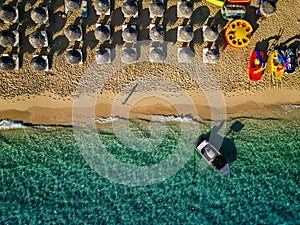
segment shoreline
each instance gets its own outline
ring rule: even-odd
[[[210,107],[204,93],[197,91],[189,91],[188,95],[193,105],[186,104],[186,99],[177,93],[160,93],[161,97],[153,96],[149,93],[138,92],[133,94],[125,105],[119,103],[127,97],[124,95],[118,95],[108,92],[104,93],[98,98],[95,104],[95,111],[91,110],[88,114],[98,118],[112,118],[116,117],[128,119],[140,119],[149,120],[154,116],[161,116],[166,117],[170,116],[181,117],[191,117],[199,121],[203,121],[212,120],[211,116],[215,107]],[[224,96],[224,102],[226,106],[226,113],[217,118],[213,118],[213,120],[218,120],[222,118],[229,119],[248,117],[260,119],[282,119],[300,105],[299,91],[283,90],[269,90],[265,91],[261,91],[248,95]],[[74,99],[68,99],[70,100],[60,99],[48,93],[43,96],[31,96],[21,99],[0,100],[1,107],[0,112],[0,120],[7,119],[35,125],[72,125],[72,120]],[[196,115],[189,111],[194,106],[197,113]],[[180,113],[178,109],[185,109]],[[171,103],[166,100],[171,99]],[[219,115],[219,111],[214,115]]]

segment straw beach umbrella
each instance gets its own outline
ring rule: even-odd
[[[64,31],[65,36],[66,36],[69,41],[77,41],[81,39],[82,35],[82,31],[80,26],[76,25],[72,24],[74,25],[69,25]]]
[[[33,33],[29,35],[29,43],[35,48],[43,47],[45,44],[46,40],[45,36],[43,36],[41,32],[37,31],[33,32]]]
[[[36,7],[31,10],[31,18],[36,24],[43,23],[47,20],[47,14],[46,10],[42,7]]]
[[[204,40],[214,42],[212,41],[216,41],[219,36],[219,34],[216,26],[207,26],[204,31],[203,34]]]
[[[188,42],[192,41],[193,37],[194,39],[194,34],[193,30],[191,26],[182,26],[184,27],[180,28],[179,32],[179,36],[180,40],[185,41],[183,42]]]
[[[69,64],[80,64],[82,60],[82,56],[81,52],[75,49],[71,49],[73,50],[69,50],[66,56],[66,59]]]
[[[136,53],[135,49],[129,48],[124,48],[122,51],[122,61],[125,63],[132,63],[136,61],[137,59],[137,51]]]
[[[70,11],[75,11],[79,9],[80,7],[81,1],[79,0],[67,0],[65,1],[67,9]]]
[[[161,62],[163,61],[165,56],[164,57],[164,53],[162,49],[158,48],[153,48],[150,52],[149,56],[150,60],[150,61],[155,62]]]
[[[195,56],[194,52],[191,49],[184,47],[180,49],[178,53],[178,58],[179,58],[181,62],[190,62]]]
[[[0,69],[3,71],[10,71],[14,69],[16,65],[15,61],[10,57],[8,56],[4,56],[0,57]]]
[[[103,14],[103,13],[105,14],[110,8],[109,1],[107,0],[96,0],[94,6],[95,9],[98,13]]]
[[[182,1],[184,2],[181,2],[178,8],[179,14],[179,16],[187,18],[190,18],[192,16],[193,12],[193,7],[192,3],[191,3],[187,1]]]
[[[97,40],[101,41],[105,41],[110,39],[110,32],[109,28],[104,25],[99,25],[101,26],[98,26],[94,32],[94,35]]]
[[[149,33],[149,37],[150,35],[151,40],[156,41],[163,41],[165,36],[165,32],[163,28],[160,26],[154,26],[150,29]]]
[[[33,57],[30,63],[30,67],[35,71],[45,71],[47,67],[47,62],[43,57],[39,56],[34,56],[36,57]]]
[[[129,26],[125,28],[122,32],[122,37],[125,42],[136,42],[137,40],[138,33],[136,29],[133,26]]]
[[[138,10],[138,6],[136,1],[130,0],[128,1],[126,1],[123,5],[121,10],[125,17],[129,17],[134,16],[137,14]]]
[[[160,0],[153,0],[150,4],[149,10],[151,15],[159,17],[162,17],[165,11],[165,7],[162,1]]]
[[[3,45],[1,46],[6,47],[13,46],[16,41],[16,38],[14,33],[9,30],[2,30],[0,33],[0,45]]]
[[[110,61],[110,54],[108,50],[104,49],[98,49],[96,52],[96,61],[98,64],[102,64],[109,63]]]
[[[16,18],[17,17],[17,13],[14,7],[13,7],[9,5],[6,4],[2,6],[0,10],[0,19],[7,23],[13,22]]]

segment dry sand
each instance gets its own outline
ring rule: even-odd
[[[266,53],[270,53],[275,46],[282,48],[290,47],[295,48],[299,43],[300,26],[297,20],[299,12],[294,6],[300,5],[293,0],[278,1],[276,14],[266,18],[258,18],[255,14],[257,1],[253,1],[248,8],[246,20],[250,21],[255,31],[252,36],[250,44],[242,49],[236,49],[226,46],[222,32],[227,22],[221,18],[218,7],[203,0],[194,3],[194,14],[190,20],[176,19],[176,7],[177,1],[168,1],[165,17],[159,20],[150,21],[148,8],[150,0],[140,3],[139,18],[134,20],[124,19],[121,10],[122,1],[116,1],[111,16],[97,17],[93,7],[89,4],[89,15],[87,19],[81,19],[80,10],[72,14],[65,20],[58,15],[64,11],[63,0],[57,1],[22,1],[27,3],[19,3],[18,8],[26,12],[21,16],[19,25],[1,25],[2,28],[18,29],[21,34],[20,49],[0,48],[0,53],[19,53],[21,57],[21,70],[10,72],[0,72],[0,118],[7,118],[40,124],[72,124],[72,109],[78,86],[83,75],[87,73],[88,69],[94,67],[96,49],[102,45],[94,38],[93,32],[96,23],[111,24],[114,32],[111,41],[101,46],[119,49],[123,44],[121,38],[121,24],[136,22],[139,32],[139,42],[148,39],[148,33],[150,22],[166,25],[167,30],[166,41],[172,43],[176,48],[184,45],[176,40],[176,27],[185,23],[192,24],[195,32],[195,38],[190,44],[199,58],[193,61],[193,66],[202,66],[202,50],[210,44],[203,42],[201,36],[201,29],[203,25],[212,24],[219,24],[220,36],[215,44],[221,51],[220,63],[207,65],[218,82],[218,86],[222,92],[226,106],[227,117],[252,116],[263,118],[273,118],[282,117],[281,104],[300,104],[300,71],[289,75],[281,82],[273,83],[271,79],[270,64],[268,60],[266,70],[262,79],[259,83],[252,83],[247,80],[247,74],[250,54],[254,49],[262,50]],[[185,93],[192,101],[197,110],[200,119],[211,119],[211,112],[215,106],[209,104],[204,92],[200,89],[198,84],[184,71],[166,63],[156,63],[145,62],[126,65],[106,78],[105,84],[95,104],[95,115],[105,117],[121,115],[129,110],[131,117],[149,118],[151,114],[177,115],[183,113],[176,110],[175,105],[186,106],[186,98],[180,93]],[[28,35],[36,29],[46,29],[50,38],[50,46],[46,49],[33,49],[28,42]],[[40,5],[50,7],[50,25],[35,25],[29,17],[31,8]],[[34,72],[29,68],[29,63],[33,55],[38,53],[48,54],[50,58],[51,68],[48,72]],[[84,41],[76,43],[69,43],[63,33],[64,28],[73,23],[82,24],[84,31]],[[66,50],[71,47],[82,48],[84,56],[84,65],[67,65],[65,58]],[[130,91],[136,80],[148,78],[147,82],[139,82],[136,90],[128,97]],[[108,66],[103,66],[101,73],[106,74],[115,70]],[[164,84],[157,78],[164,80],[173,80],[177,87],[168,82]],[[120,57],[117,53],[115,59],[117,64]],[[98,81],[96,76],[94,82],[98,88]],[[128,98],[126,104],[119,104]],[[89,92],[86,86],[83,92]],[[156,86],[161,88],[155,92]]]

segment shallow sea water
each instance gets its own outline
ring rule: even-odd
[[[235,121],[226,121],[225,143],[235,151],[224,153],[229,158],[232,176],[228,177],[222,175],[210,168],[192,148],[190,156],[185,164],[176,174],[161,182],[144,186],[134,186],[119,184],[98,174],[86,161],[82,155],[71,127],[51,127],[46,129],[41,127],[29,127],[21,129],[0,130],[0,224],[224,224],[300,224],[300,120],[261,120],[246,118],[237,119],[245,126],[239,131],[228,133],[229,128]],[[108,124],[99,125],[98,135],[110,153],[116,158],[124,163],[141,166],[158,163],[172,154],[178,143],[180,123],[166,123],[167,129],[162,141],[155,149],[144,151],[130,148],[121,143]],[[148,121],[131,121],[130,123],[138,136],[149,137]],[[198,123],[199,135],[208,133],[211,128],[209,123]]]

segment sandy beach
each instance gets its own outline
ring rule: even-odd
[[[61,18],[60,14],[64,11],[63,1],[30,1],[26,3],[18,3],[19,10],[26,12],[20,16],[20,24],[1,24],[1,29],[18,29],[20,33],[20,48],[6,48],[0,47],[0,54],[19,53],[21,57],[21,67],[18,71],[0,72],[0,119],[7,118],[37,124],[71,124],[74,100],[78,97],[78,86],[83,87],[82,79],[91,68],[95,67],[105,81],[101,90],[97,91],[98,95],[95,104],[95,116],[100,117],[121,116],[125,106],[130,112],[128,117],[148,119],[150,115],[182,115],[174,105],[179,105],[184,108],[187,104],[186,99],[181,93],[185,93],[191,101],[196,109],[200,119],[211,119],[211,111],[218,106],[210,104],[205,93],[191,76],[181,69],[167,63],[160,63],[140,62],[128,65],[121,65],[120,56],[116,53],[113,64],[100,67],[95,66],[95,51],[102,46],[118,50],[124,45],[121,38],[121,28],[123,24],[130,23],[129,19],[124,19],[121,9],[122,1],[116,1],[110,16],[97,16],[90,2],[88,6],[88,18],[81,19],[81,10],[74,12],[66,19]],[[246,20],[250,22],[254,29],[249,45],[240,49],[230,47],[226,44],[223,33],[227,23],[220,15],[220,8],[204,1],[195,2],[193,16],[187,21],[176,17],[176,7],[177,1],[167,1],[167,9],[164,17],[156,21],[149,18],[149,0],[139,4],[139,18],[135,19],[139,32],[138,41],[142,42],[148,38],[150,23],[154,22],[165,26],[167,31],[166,36],[166,41],[176,48],[184,46],[184,43],[176,41],[176,32],[179,25],[186,23],[193,25],[195,36],[193,40],[189,45],[194,51],[197,56],[193,62],[192,67],[203,67],[202,58],[202,50],[211,44],[203,41],[201,33],[203,25],[218,24],[220,35],[215,44],[220,51],[220,62],[206,65],[213,75],[222,94],[220,101],[225,103],[226,114],[227,118],[242,117],[273,118],[284,118],[284,109],[282,105],[295,105],[300,104],[300,71],[286,75],[282,81],[272,82],[270,62],[266,61],[266,69],[262,78],[258,83],[250,82],[247,77],[250,53],[254,50],[262,50],[269,56],[271,51],[276,47],[285,49],[289,47],[295,49],[299,44],[300,27],[297,19],[299,12],[295,7],[295,0],[277,1],[277,9],[275,14],[266,18],[260,18],[254,14],[258,3],[254,1],[248,6]],[[47,30],[50,44],[48,48],[38,49],[32,48],[28,41],[28,35],[37,29]],[[39,5],[48,6],[50,11],[50,24],[36,25],[30,18],[30,9]],[[113,29],[113,34],[110,41],[101,45],[94,37],[95,24],[100,22],[110,24]],[[35,72],[29,67],[29,63],[34,54],[48,54],[50,61],[50,70],[46,72]],[[68,41],[64,35],[64,28],[73,23],[81,24],[84,31],[83,41],[74,43]],[[65,58],[66,50],[73,47],[83,49],[84,63],[80,65],[68,65]],[[98,90],[94,87],[84,87],[84,92],[89,95],[88,90]],[[120,69],[116,71],[110,66],[120,64]],[[138,84],[137,88],[130,94],[134,84]],[[146,81],[137,83],[137,80],[150,78]],[[159,79],[166,80],[167,84],[160,83]],[[95,80],[94,84],[101,81]],[[177,84],[176,88],[172,82]]]

